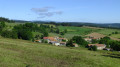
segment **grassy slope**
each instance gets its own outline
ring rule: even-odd
[[[95,30],[93,29],[81,27],[68,26],[59,26],[58,29],[59,27],[60,31],[64,31],[66,28],[68,32],[63,36],[67,38],[72,38],[74,36],[85,35],[90,33]]]
[[[110,36],[116,38],[120,39],[120,34],[113,34]]]
[[[66,26],[59,26],[57,27],[61,30],[59,31],[62,31],[66,29],[68,30],[68,34],[67,32],[63,37],[69,38],[67,39],[74,37],[72,36],[84,35],[88,34],[92,32],[96,32],[106,35],[112,34],[111,33],[117,31],[120,33],[120,30],[114,29],[98,28],[94,27],[80,27]],[[13,26],[20,24],[24,24],[22,23],[6,23],[7,27],[5,29],[10,30],[14,27]],[[113,34],[110,36],[116,38],[120,38],[120,34]],[[49,33],[50,36],[61,36],[61,35],[54,33]],[[39,35],[37,34],[41,35],[41,33],[37,32],[33,32],[34,37],[36,34]],[[48,24],[45,25],[50,25],[54,27],[54,25]],[[39,23],[38,25],[40,25]]]
[[[113,33],[111,32],[116,32],[116,31],[120,33],[120,30],[114,29],[107,29],[105,28],[100,30],[97,32],[103,34],[108,35]]]
[[[9,39],[3,38],[0,37],[0,66],[3,67],[26,67],[24,66],[29,65],[33,67],[119,67],[120,63],[119,64],[120,60],[119,58],[114,58],[102,56],[103,55],[108,53],[105,51],[106,52],[100,51],[95,52],[91,51],[86,50],[88,49],[80,48],[72,48],[62,47],[58,47],[46,44],[33,43],[28,41],[20,40]]]

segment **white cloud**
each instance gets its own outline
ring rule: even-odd
[[[55,15],[60,15],[64,12],[60,11],[50,11],[54,9],[54,7],[44,7],[42,8],[32,8],[31,10],[39,16],[39,18],[51,17]]]

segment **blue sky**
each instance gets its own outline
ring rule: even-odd
[[[86,22],[103,23],[120,23],[120,0],[0,0],[0,16],[5,17],[12,19],[27,20],[46,20],[57,21],[61,21],[82,22]]]

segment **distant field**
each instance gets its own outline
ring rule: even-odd
[[[112,32],[116,32],[116,31],[120,33],[120,30],[116,29],[111,29],[103,28],[89,27],[86,26],[82,27],[66,26],[59,26],[57,27],[61,30],[59,31],[62,31],[66,29],[69,31],[63,36],[61,37],[65,37],[69,39],[73,37],[74,36],[83,36],[91,33],[94,32],[100,33],[106,35],[112,34],[111,36],[112,37],[116,38],[120,38],[120,34],[113,34],[112,33]],[[21,24],[24,24],[22,23],[6,23],[7,27],[5,29],[10,30],[14,27],[13,26]],[[49,33],[49,36],[61,36],[61,35],[54,33]],[[40,34],[42,33],[37,32],[33,32],[34,37],[36,34],[42,35]],[[55,25],[50,24],[46,24],[44,25],[49,25],[55,27]],[[40,25],[39,23],[38,25]]]
[[[23,23],[4,23],[8,26],[13,26],[21,24],[25,24]]]
[[[60,47],[53,46],[48,44],[44,44],[34,43],[29,41],[13,39],[8,39],[0,37],[0,66],[3,67],[24,67],[28,66],[33,67],[119,67],[120,63],[120,54],[117,52],[100,51],[90,51],[86,49],[81,47],[77,48]]]
[[[105,29],[102,29],[96,32],[107,35],[112,34],[112,32],[117,32],[115,31],[120,32],[120,30],[114,29],[109,29],[103,28]]]
[[[59,29],[62,31],[66,29],[68,30],[68,33],[75,34],[84,35],[93,31],[91,30],[93,29],[80,27],[67,26],[59,26]]]
[[[111,37],[114,37],[120,39],[120,34],[112,34]]]

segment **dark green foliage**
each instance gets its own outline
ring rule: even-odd
[[[113,50],[120,51],[120,42],[118,41],[111,40],[109,37],[105,37],[101,39],[99,43],[102,44],[106,44],[106,46],[112,48]]]
[[[33,38],[33,35],[31,31],[25,30],[19,30],[18,33],[18,37],[19,39],[30,40]]]
[[[14,23],[14,21],[12,20],[7,19],[9,18],[0,17],[0,22],[7,22]]]
[[[35,39],[33,37],[32,42],[35,42]]]
[[[113,50],[120,51],[120,41],[111,41],[113,40],[109,41],[110,46]]]
[[[109,43],[110,37],[103,37],[105,38],[101,38],[99,42],[99,44],[106,44],[107,46],[108,47],[109,47]]]
[[[97,51],[97,46],[90,46],[88,49],[90,50]]]
[[[33,36],[32,31],[36,31],[36,29],[37,25],[32,23],[26,23],[26,24],[14,26],[13,30],[16,31],[19,39],[29,40],[33,39]]]
[[[66,40],[62,39],[62,42],[66,42]]]
[[[95,39],[92,39],[92,44],[98,43],[99,41]]]
[[[10,22],[10,20],[6,18],[2,17],[0,17],[0,22]]]
[[[63,32],[61,32],[60,35],[62,35],[62,36],[66,34]]]
[[[74,47],[73,42],[73,40],[71,39],[67,42],[66,46],[69,47]]]
[[[41,39],[40,35],[36,35],[35,38],[38,39],[36,40]]]
[[[76,44],[83,46],[87,46],[89,44],[80,36],[74,36],[72,39],[74,43],[78,43]]]
[[[48,32],[44,31],[43,33],[43,37],[47,37],[48,36]]]
[[[5,26],[6,26],[4,21],[3,21],[1,22],[0,23],[0,31],[2,31]]]
[[[112,34],[118,34],[120,32],[114,31],[116,32],[112,32]]]
[[[95,46],[93,46],[92,49],[93,51],[97,51],[97,47]]]
[[[116,34],[118,34],[117,30],[115,33]]]
[[[6,31],[2,31],[1,36],[8,38],[10,38],[17,39],[18,37],[16,32],[15,31],[11,31],[5,30]]]
[[[88,41],[87,43],[81,36],[75,36],[67,42],[66,46],[74,47],[73,43],[77,43],[79,45],[86,47],[88,45]]]
[[[57,28],[56,33],[59,34],[60,32],[59,28],[58,30]]]
[[[67,33],[67,29],[66,30],[65,28],[64,33]]]

